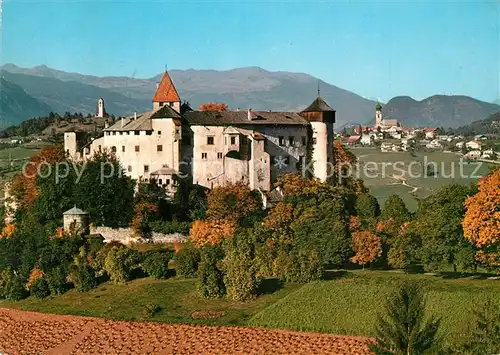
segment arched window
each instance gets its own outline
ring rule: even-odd
[[[112,146],[111,149],[112,152],[115,153],[116,153],[116,146]]]

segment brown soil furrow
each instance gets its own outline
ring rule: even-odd
[[[8,309],[0,309],[0,354],[46,354],[55,355],[72,354],[76,355],[87,354],[260,354],[359,354],[370,354],[367,346],[368,338],[297,332],[256,328],[215,326],[199,326],[176,324],[114,321],[96,318],[45,314]]]

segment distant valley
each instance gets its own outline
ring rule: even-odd
[[[69,112],[95,113],[96,102],[99,97],[105,98],[107,112],[117,116],[126,115],[151,110],[151,99],[161,75],[145,79],[139,79],[127,77],[101,77],[64,72],[44,66],[38,66],[31,68],[22,68],[9,63],[2,67],[1,74],[2,84],[0,119],[0,128],[17,124],[24,120],[34,116],[45,115],[52,111],[62,114]],[[231,109],[251,107],[255,110],[295,111],[304,108],[315,98],[319,79],[304,73],[272,72],[256,67],[245,67],[226,71],[204,70],[173,70],[169,71],[182,99],[187,101],[196,109],[201,103],[217,101],[227,103]],[[500,106],[464,96],[450,96],[436,95],[421,101],[402,96],[391,99],[383,109],[385,117],[399,119],[404,125],[458,127],[485,118],[500,110]],[[327,83],[320,80],[321,95],[337,112],[337,128],[351,124],[371,124],[374,120],[374,109],[377,102]]]

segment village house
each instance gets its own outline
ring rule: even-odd
[[[472,140],[468,142],[467,141],[466,146],[467,148],[473,150],[481,150],[482,148],[483,143],[480,142],[475,140]]]
[[[319,95],[310,106],[300,112],[282,112],[245,110],[229,111],[195,111],[186,103],[182,103],[177,91],[166,70],[152,100],[154,110],[119,119],[103,129],[101,136],[88,142],[80,132],[65,132],[64,137],[65,150],[74,160],[85,160],[102,151],[107,151],[116,156],[124,167],[125,173],[135,179],[149,180],[153,178],[172,192],[175,188],[173,176],[188,177],[194,183],[210,188],[232,182],[245,182],[250,188],[269,192],[273,181],[282,173],[299,171],[308,164],[308,156],[312,161],[312,170],[318,179],[325,181],[328,176],[328,166],[332,159],[335,112]],[[98,99],[97,115],[105,115],[104,100]]]

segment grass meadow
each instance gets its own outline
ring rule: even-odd
[[[466,338],[471,326],[471,311],[483,301],[490,297],[500,304],[500,281],[463,278],[454,279],[446,277],[385,271],[340,271],[331,273],[331,279],[302,285],[296,284],[282,284],[274,280],[266,280],[261,294],[255,300],[245,303],[228,301],[224,299],[204,299],[197,293],[196,280],[175,278],[164,280],[156,280],[149,278],[140,278],[123,285],[104,284],[89,292],[81,293],[71,290],[62,295],[46,299],[37,299],[33,297],[16,302],[0,301],[0,307],[8,307],[41,312],[103,317],[121,320],[147,320],[163,322],[220,325],[242,325],[363,336],[373,335],[376,316],[383,308],[388,295],[402,281],[412,279],[421,281],[427,291],[428,313],[443,318],[440,333],[446,341],[456,343]],[[147,311],[152,306],[159,307],[155,314],[149,318]]]
[[[379,148],[352,148],[351,151],[359,158],[360,166],[358,177],[364,180],[365,184],[382,206],[389,195],[396,194],[401,196],[411,211],[416,210],[418,204],[415,198],[425,198],[444,185],[454,184],[469,185],[475,183],[480,176],[487,175],[491,165],[483,162],[461,162],[461,157],[454,153],[445,153],[440,151],[422,152],[415,152],[415,157],[408,152],[381,152]],[[427,176],[424,170],[425,166],[432,163],[436,163],[437,169],[433,176]]]

